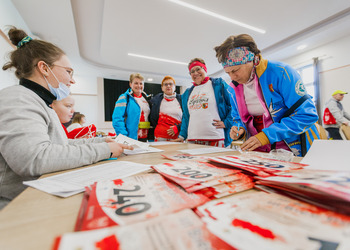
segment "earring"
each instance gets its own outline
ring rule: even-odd
[[[259,63],[259,56],[255,56],[254,59],[254,66],[257,66]]]

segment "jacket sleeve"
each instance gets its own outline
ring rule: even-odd
[[[224,82],[224,99],[227,112],[227,114],[223,121],[225,125],[226,129],[228,129],[230,130],[233,125],[233,104],[234,104],[233,99],[233,94],[232,96],[233,89],[229,85]]]
[[[339,108],[336,101],[331,101],[328,106],[329,110],[332,114],[334,118],[335,118],[338,125],[340,125],[344,122],[347,122],[346,118],[345,120],[346,115],[345,117],[346,112],[342,112]]]
[[[343,113],[345,118],[350,121],[350,117],[349,113],[347,113],[344,109]],[[347,122],[346,120],[345,122]]]
[[[183,113],[182,102],[182,96],[181,95],[177,95],[177,99],[180,105],[180,106]],[[182,122],[177,125],[176,126],[178,131],[181,131],[181,128]]]
[[[125,123],[126,116],[127,98],[126,94],[122,94],[118,99],[116,103],[114,111],[112,117],[112,123],[117,135],[121,134],[127,136],[128,136],[128,134]]]
[[[157,126],[159,117],[160,99],[158,95],[157,95],[150,100],[151,105],[150,116],[150,121],[151,125],[155,128]]]
[[[183,114],[181,123],[181,127],[180,131],[179,136],[185,139],[187,139],[188,133],[189,114],[187,103],[189,94],[189,90],[188,88],[182,96],[182,106]]]
[[[282,118],[280,121],[275,122],[270,126],[262,130],[266,135],[271,143],[274,143],[302,133],[309,129],[318,119],[316,108],[311,98],[307,98],[289,117]],[[279,71],[271,73],[278,74],[275,79],[276,83],[273,85],[276,87],[276,91],[280,94],[283,100],[284,104],[289,110],[303,95],[307,94],[300,76],[291,66],[285,65],[285,67],[278,67]]]
[[[54,120],[49,116],[44,107],[39,107],[37,99],[29,98],[13,101],[13,98],[5,98],[1,95],[0,108],[0,122],[1,126],[0,133],[0,151],[5,162],[17,175],[24,176],[37,176],[51,172],[75,168],[94,163],[100,160],[108,158],[110,154],[110,150],[107,143],[86,143],[78,145],[68,145],[68,141],[57,116]],[[47,112],[54,112],[52,109]],[[0,166],[5,163],[0,162]]]
[[[92,137],[94,138],[82,139],[68,139],[68,143],[71,145],[78,145],[92,143],[101,143],[106,142],[106,138],[102,137]]]
[[[244,124],[241,119],[240,115],[239,114],[237,102],[235,92],[234,90],[230,85],[228,91],[231,98],[231,104],[232,110],[231,108],[232,123],[231,127],[234,126],[239,127],[237,126],[242,127],[246,130],[247,130]],[[225,125],[226,127],[226,124]]]

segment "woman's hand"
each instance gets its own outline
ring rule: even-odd
[[[242,144],[241,149],[243,151],[252,151],[257,148],[263,145],[262,144],[257,138],[258,137],[253,136],[251,137],[246,141]]]
[[[183,138],[179,137],[179,138],[172,140],[169,141],[171,142],[182,142],[185,140]]]
[[[111,158],[115,158],[120,156],[124,151],[124,149],[134,150],[132,149],[134,148],[128,145],[114,142],[108,142],[108,145],[112,154]]]
[[[232,128],[231,126],[230,134],[230,138],[231,136],[232,140],[237,140],[243,135],[245,131],[244,128],[241,127],[238,131],[238,127],[237,126],[233,126]]]
[[[172,127],[171,128],[167,130],[167,134],[170,136],[175,136],[175,132]]]
[[[109,137],[106,137],[105,142],[110,143],[111,142],[115,142],[115,140]]]
[[[213,121],[212,125],[216,127],[216,129],[225,128],[225,125],[223,121],[219,120],[217,120],[213,119]]]

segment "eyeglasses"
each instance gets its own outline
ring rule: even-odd
[[[174,85],[173,83],[164,83],[163,86],[168,87],[166,86],[170,86],[170,87]]]
[[[70,76],[72,79],[74,72],[74,70],[72,68],[68,67],[61,66],[59,65],[53,64],[53,66],[64,68]]]
[[[201,67],[196,67],[198,68],[194,68],[190,71],[190,75],[191,74],[197,73],[204,68]]]

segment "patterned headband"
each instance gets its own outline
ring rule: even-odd
[[[31,41],[32,40],[34,40],[29,36],[24,37],[17,45],[17,48],[19,48],[23,46],[25,44]]]
[[[239,47],[231,49],[229,52],[228,52],[224,62],[222,62],[222,65],[224,68],[232,66],[245,64],[254,60],[255,55],[251,51],[250,52],[248,47]]]

